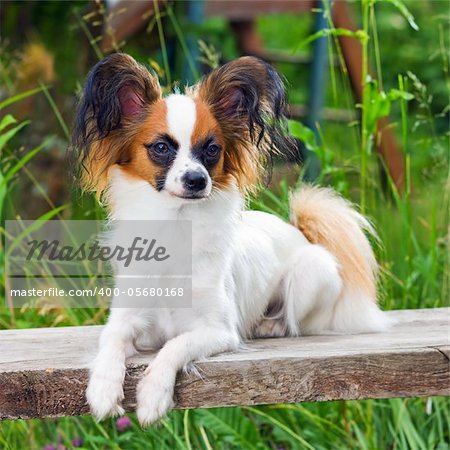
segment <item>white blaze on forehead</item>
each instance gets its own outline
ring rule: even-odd
[[[180,145],[180,150],[186,150],[190,148],[191,142],[191,137],[193,132],[196,119],[196,107],[195,103],[191,98],[184,95],[172,94],[165,100],[167,105],[167,122],[170,135],[172,135]]]
[[[196,106],[192,98],[182,95],[175,94],[170,96],[166,99],[167,109],[167,122],[169,134],[178,142],[179,146],[176,157],[171,167],[166,176],[165,184],[165,188],[173,194],[181,196],[185,195],[185,187],[183,183],[183,177],[187,171],[199,171],[203,172],[207,180],[207,184],[205,191],[208,195],[212,187],[212,182],[208,173],[203,165],[193,157],[191,150],[191,141],[196,121]]]

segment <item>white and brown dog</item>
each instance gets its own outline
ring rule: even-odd
[[[388,320],[376,303],[376,261],[364,232],[374,233],[372,227],[351,205],[330,189],[307,186],[291,196],[292,223],[287,223],[273,215],[244,209],[244,193],[256,185],[272,152],[286,152],[295,145],[284,132],[285,93],[282,81],[274,69],[256,58],[243,57],[216,69],[183,94],[163,96],[157,78],[127,54],[110,55],[95,66],[89,75],[78,113],[74,139],[83,188],[103,194],[112,220],[191,220],[193,225],[192,307],[188,309],[159,308],[155,309],[115,308],[113,302],[109,319],[101,335],[99,351],[91,372],[87,396],[93,414],[99,419],[122,412],[123,388],[126,358],[136,351],[135,342],[143,337],[159,350],[137,388],[137,415],[143,426],[155,422],[173,407],[173,393],[177,372],[191,362],[215,353],[237,349],[243,340],[266,336],[295,336],[303,334],[350,333],[378,331],[388,326]]]

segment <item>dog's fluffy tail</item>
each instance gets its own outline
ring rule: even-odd
[[[387,328],[390,322],[384,313],[378,309],[377,304],[376,286],[378,266],[370,244],[365,233],[371,234],[376,239],[376,233],[373,227],[365,217],[355,210],[354,206],[330,188],[321,188],[305,184],[302,189],[292,194],[291,199],[291,215],[293,224],[300,230],[311,243],[320,245],[332,253],[338,262],[343,285],[342,291],[331,312],[326,331],[345,332],[360,332],[377,331]]]

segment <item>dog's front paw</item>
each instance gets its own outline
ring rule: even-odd
[[[124,397],[122,382],[120,377],[113,377],[112,374],[101,373],[95,372],[91,375],[86,393],[86,397],[92,413],[99,421],[109,416],[124,415],[124,410],[120,404]]]
[[[170,381],[170,377],[168,378],[161,377],[154,373],[147,371],[145,376],[139,383],[137,389],[137,416],[140,423],[143,427],[147,426],[157,421],[167,414],[174,406],[173,395],[174,384]]]

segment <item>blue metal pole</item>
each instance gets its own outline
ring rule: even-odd
[[[204,0],[189,0],[187,3],[187,17],[190,25],[196,26],[201,24],[203,20],[204,16]],[[191,31],[186,38],[186,44],[189,52],[196,67],[200,66],[198,60],[199,55],[199,51],[197,41],[195,37]],[[190,84],[196,81],[187,61],[185,59],[183,66],[183,77],[184,81]]]
[[[308,115],[306,123],[314,132],[318,141],[320,140],[317,125],[321,118],[321,110],[324,102],[325,84],[325,77],[327,62],[327,38],[323,37],[315,40],[312,45],[312,57],[310,74],[309,89]],[[320,163],[316,155],[311,152],[307,152],[305,178],[308,182],[316,179],[320,172]],[[313,34],[327,28],[327,20],[324,13],[325,9],[324,0],[317,0],[317,7],[321,10],[315,13],[316,14],[313,30]]]

